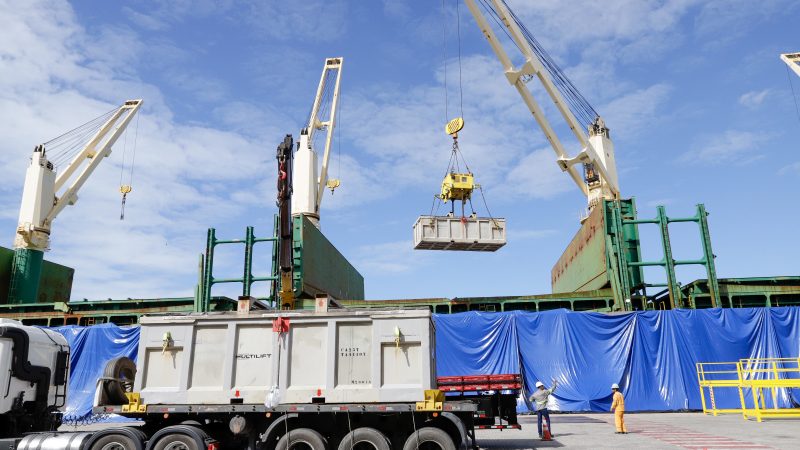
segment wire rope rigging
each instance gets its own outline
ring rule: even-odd
[[[482,187],[475,182],[475,178],[459,146],[459,133],[465,126],[463,103],[463,73],[461,51],[460,9],[458,5],[460,0],[456,0],[456,9],[458,52],[458,117],[450,118],[448,78],[448,57],[447,8],[445,0],[442,0],[443,69],[444,109],[446,122],[445,131],[452,139],[449,158],[439,193],[434,195],[429,216],[421,216],[414,227],[415,241],[415,249],[442,250],[461,250],[494,251],[505,245],[505,223],[503,219],[496,219],[491,216]],[[472,195],[476,188],[480,191],[483,202],[489,216],[488,220],[479,218],[472,202]],[[450,223],[451,219],[456,217],[456,205],[460,201],[461,210],[459,219],[460,229],[454,230]],[[438,216],[440,208],[450,201],[450,210],[446,217]],[[437,236],[443,227],[449,229],[445,236]],[[485,234],[492,235],[487,241]]]

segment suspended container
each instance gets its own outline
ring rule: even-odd
[[[431,215],[419,217],[413,227],[415,250],[491,251],[495,251],[506,244],[506,224],[503,218],[484,217],[478,217],[472,205],[472,193],[478,188],[484,201],[482,187],[475,183],[475,178],[461,155],[458,144],[458,133],[464,126],[464,119],[460,117],[450,121],[445,128],[446,133],[453,138],[452,152],[447,171],[441,185],[441,192],[434,197],[444,204],[450,203],[450,213],[446,216],[435,216],[432,207]],[[461,216],[456,216],[456,202],[460,202]],[[468,203],[472,213],[467,216],[465,211]],[[459,163],[459,155],[463,163],[463,171]]]
[[[495,251],[502,247],[506,244],[506,221],[502,218],[470,217],[438,216],[420,216],[413,227],[414,233],[414,248],[420,250],[449,250],[472,251]]]

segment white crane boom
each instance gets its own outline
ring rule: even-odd
[[[582,192],[587,196],[590,209],[597,205],[601,199],[618,199],[620,195],[615,161],[613,144],[609,137],[609,131],[600,117],[596,117],[594,123],[589,126],[589,136],[568,106],[562,94],[548,75],[543,63],[513,17],[504,1],[500,0],[492,0],[495,13],[525,59],[525,63],[519,68],[515,67],[487,19],[474,0],[464,0],[495,54],[503,65],[507,79],[517,90],[544,133],[558,157],[557,162],[563,171],[567,172]],[[538,79],[583,149],[575,156],[571,158],[525,83],[534,77]],[[574,166],[582,162],[586,173],[582,176]]]
[[[332,180],[328,183],[328,166],[332,141],[336,122],[343,58],[326,58],[309,120],[306,126],[301,132],[297,150],[294,157],[293,178],[292,216],[305,215],[319,228],[319,220],[320,208],[325,188],[335,189],[339,184],[338,180]],[[320,174],[317,176],[318,157],[313,145],[313,140],[316,130],[326,130],[325,146]],[[335,78],[328,117],[324,121],[320,116],[322,105],[331,82],[331,76],[335,70]]]
[[[800,76],[800,53],[788,53],[780,55],[781,60],[785,62],[789,68],[793,70],[796,75]]]
[[[78,198],[77,193],[103,159],[111,154],[112,147],[139,109],[143,101],[139,99],[127,101],[112,113],[90,140],[82,148],[65,168],[57,175],[53,164],[48,159],[45,145],[39,145],[34,149],[30,165],[27,171],[20,210],[19,221],[14,244],[14,248],[43,251],[48,249],[52,223],[65,206],[75,204]],[[80,168],[84,167],[60,196],[57,192],[67,185]]]

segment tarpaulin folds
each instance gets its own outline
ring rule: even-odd
[[[574,312],[563,309],[538,313],[516,311],[503,313],[468,312],[450,315],[436,315],[437,376],[518,373],[523,375],[527,393],[531,393],[537,379],[549,386],[556,379],[559,387],[554,394],[556,408],[565,411],[608,411],[611,403],[611,385],[618,382],[626,399],[626,411],[669,411],[702,409],[696,370],[696,362],[727,362],[747,358],[797,358],[800,353],[800,307],[779,308],[756,308],[654,311],[613,314]],[[715,389],[715,400],[719,408],[739,408],[739,397],[736,388]],[[780,407],[796,406],[800,400],[800,391],[782,389],[778,398]]]
[[[115,357],[124,356],[136,360],[139,337],[139,327],[121,327],[111,324],[102,324],[88,327],[68,326],[52,328],[65,337],[70,347],[70,370],[68,388],[67,403],[63,419],[66,424],[74,424],[89,421],[92,417],[91,411],[97,380],[102,377],[107,362]]]

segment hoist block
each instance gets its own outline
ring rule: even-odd
[[[475,189],[474,176],[470,173],[456,173],[450,172],[443,179],[440,197],[442,201],[449,201],[460,200],[464,201],[470,199],[472,191]]]

